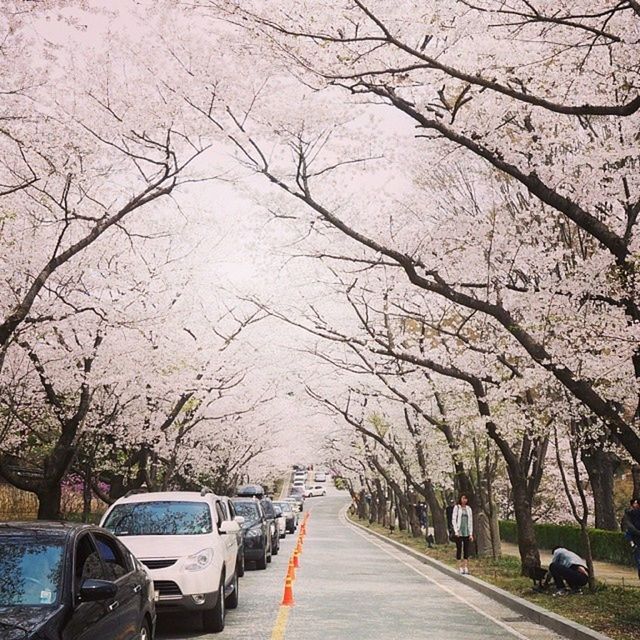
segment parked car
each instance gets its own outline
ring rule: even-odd
[[[236,521],[225,520],[220,497],[205,490],[201,492],[163,492],[129,495],[116,501],[105,514],[101,524],[111,531],[130,549],[150,571],[158,597],[157,608],[163,610],[201,612],[205,631],[218,632],[224,628],[226,610],[238,607],[238,550],[236,534],[240,526]]]
[[[315,484],[317,485],[312,485],[305,488],[305,497],[322,496],[326,496],[326,488],[322,485]]]
[[[22,522],[0,523],[0,637],[4,640],[110,640],[117,637],[126,640],[153,640],[156,620],[153,583],[144,568],[124,546],[109,532],[95,526],[67,523],[40,522]]]
[[[294,533],[296,529],[297,525],[297,517],[292,502],[286,500],[274,502],[274,506],[280,508],[285,518],[285,528],[288,533]]]
[[[275,511],[273,507],[273,503],[270,498],[264,498],[260,499],[260,502],[266,518],[269,523],[271,532],[271,554],[275,556],[279,553],[280,543],[280,539]]]
[[[292,487],[299,487],[304,488],[305,486],[305,480],[303,479],[299,479],[301,480],[294,480]]]
[[[279,538],[285,538],[287,533],[286,518],[281,508],[277,504],[273,503],[273,507],[276,518],[277,530],[278,530]]]
[[[314,475],[314,482],[325,482],[326,480],[326,473],[322,472],[316,472]]]
[[[243,517],[245,521],[241,524],[244,542],[244,554],[245,560],[254,561],[258,569],[266,569],[268,564],[271,560],[271,526],[258,499],[252,498],[234,498],[232,501],[237,514]]]
[[[288,496],[290,497],[284,498],[283,502],[290,504],[296,516],[296,525],[297,527],[298,518],[297,514],[302,511],[301,504],[301,500],[292,496]]]
[[[299,511],[303,511],[304,505],[304,498],[305,500],[304,491],[304,487],[292,487],[289,492],[289,497],[297,501],[299,506]]]
[[[238,560],[237,571],[239,577],[243,577],[245,572],[244,541],[244,537],[242,527],[244,520],[243,516],[237,514],[231,498],[221,495],[220,500],[224,512],[225,520],[235,521],[240,525],[236,534],[238,549]]]

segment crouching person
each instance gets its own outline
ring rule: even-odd
[[[555,595],[563,595],[567,593],[579,593],[581,589],[588,583],[589,575],[586,561],[575,553],[565,548],[559,547],[553,548],[553,554],[549,570],[554,580],[556,588]]]

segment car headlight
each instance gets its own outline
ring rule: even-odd
[[[191,571],[197,571],[202,570],[209,566],[213,559],[214,552],[212,548],[207,548],[187,557],[187,565],[185,565],[185,569]]]
[[[245,531],[246,538],[247,537],[256,537],[260,536],[262,532],[260,528],[251,528]]]

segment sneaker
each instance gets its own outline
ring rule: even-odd
[[[460,575],[464,575],[464,570],[463,568],[459,568],[459,573]]]
[[[583,594],[583,592],[582,588],[573,588],[575,589],[571,589],[569,593],[573,595],[579,595]]]
[[[553,597],[558,597],[566,595],[568,593],[566,589],[558,589],[553,594],[552,593]]]

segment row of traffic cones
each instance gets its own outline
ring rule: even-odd
[[[283,599],[281,603],[282,606],[294,606],[293,589],[293,583],[296,578],[296,571],[300,566],[300,556],[302,552],[303,544],[306,533],[307,522],[310,514],[306,513],[303,519],[298,536],[296,545],[289,561],[285,584]]]

